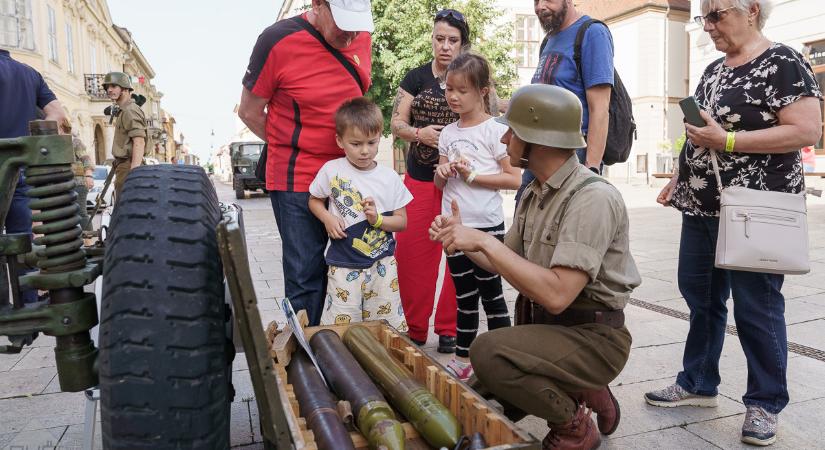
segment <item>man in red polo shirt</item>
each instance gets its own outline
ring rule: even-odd
[[[314,217],[308,207],[308,187],[323,164],[345,155],[335,142],[334,112],[344,100],[363,95],[370,86],[372,14],[370,0],[312,0],[311,10],[298,16],[280,21],[264,30],[254,47],[243,82],[242,96],[238,114],[251,131],[268,143],[266,182],[282,243],[282,259],[286,294],[295,309],[306,309],[311,326],[319,323],[326,289],[326,269],[324,251],[328,238],[323,224]]]

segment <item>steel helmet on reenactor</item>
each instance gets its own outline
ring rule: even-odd
[[[131,79],[126,73],[120,72],[110,72],[105,75],[103,83],[104,90],[110,85],[115,85],[120,87],[124,89],[134,90],[132,86]]]
[[[510,127],[518,138],[525,142],[549,147],[565,149],[575,149],[587,147],[581,131],[582,117],[582,103],[576,95],[566,89],[557,86],[542,84],[531,84],[518,89],[511,98],[507,114],[494,120]]]

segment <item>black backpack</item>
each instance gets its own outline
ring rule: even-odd
[[[603,162],[605,165],[626,162],[629,156],[633,142],[637,138],[636,125],[632,110],[632,102],[618,74],[614,67],[614,82],[611,92],[609,107],[609,122]],[[580,77],[583,81],[581,47],[587,30],[592,24],[597,23],[604,25],[609,31],[609,27],[601,21],[596,19],[590,19],[582,24],[577,33],[574,46],[574,57]],[[547,41],[547,36],[541,44],[540,54],[542,53]]]

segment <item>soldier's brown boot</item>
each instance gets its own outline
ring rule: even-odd
[[[601,442],[599,433],[591,418],[591,410],[584,404],[580,404],[577,409],[572,419],[566,423],[558,425],[550,425],[551,429],[542,442],[542,446],[543,450],[590,450],[598,448]]]
[[[608,387],[599,390],[587,391],[570,395],[580,403],[585,402],[597,416],[598,429],[602,434],[609,435],[615,432],[619,424],[621,414],[619,404]]]

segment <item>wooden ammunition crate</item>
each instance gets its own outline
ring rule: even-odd
[[[476,432],[482,433],[490,449],[540,449],[540,443],[497,411],[484,399],[464,383],[453,378],[441,365],[383,321],[371,321],[358,323],[367,327],[397,361],[401,363],[413,373],[416,379],[438,398],[455,416],[461,425],[464,434],[471,435]],[[287,375],[286,369],[292,354],[299,346],[288,325],[281,333],[273,321],[266,332],[270,347],[270,354],[274,360],[274,367],[283,407],[295,447],[299,449],[317,449],[312,431],[308,429],[305,419],[300,416],[298,403]],[[408,422],[402,422],[407,438],[407,448],[412,450],[431,448]],[[308,341],[316,331],[329,328],[341,336],[350,325],[335,325],[333,326],[310,327],[303,329]],[[367,440],[357,431],[350,434],[356,449],[368,449]],[[398,413],[399,420],[405,420]]]

